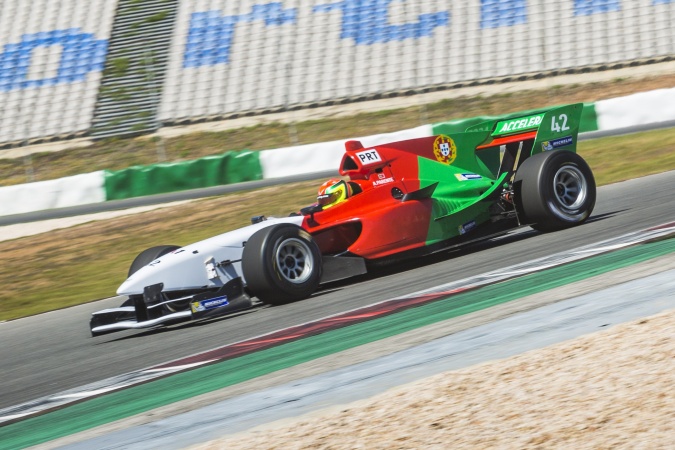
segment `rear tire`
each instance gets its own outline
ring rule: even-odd
[[[170,245],[162,245],[146,249],[135,258],[130,267],[128,273],[128,277],[153,261],[164,255],[181,248],[180,246]]]
[[[313,294],[318,287],[321,277],[322,267],[321,254],[318,247],[310,235],[304,229],[292,224],[278,224],[260,230],[253,234],[244,247],[242,258],[242,272],[247,285],[247,289],[262,301],[274,305],[278,305],[306,298]]]
[[[591,214],[596,200],[596,185],[591,169],[582,157],[570,151],[560,150],[536,154],[526,159],[516,172],[514,183],[514,189],[520,221],[525,224],[530,224],[534,229],[549,232],[563,229],[584,223]]]

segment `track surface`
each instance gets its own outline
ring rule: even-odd
[[[140,369],[223,345],[380,301],[398,295],[405,294],[492,270],[667,222],[672,221],[675,208],[675,171],[666,173],[600,188],[594,215],[588,223],[580,227],[552,234],[542,234],[531,231],[523,232],[465,250],[427,259],[424,266],[418,262],[317,295],[307,300],[279,307],[261,309],[235,317],[217,319],[207,323],[186,324],[154,331],[130,331],[93,338],[89,334],[88,323],[90,312],[120,304],[119,299],[110,299],[7,323],[0,324],[0,359],[2,366],[0,409],[126,372]]]
[[[520,354],[605,329],[613,325],[654,315],[675,306],[675,269],[541,307],[471,328],[392,354],[326,372],[321,375],[299,379],[232,398],[207,406],[140,425],[136,425],[66,446],[62,450],[117,449],[131,450],[160,449],[182,449],[250,430],[255,427],[286,419],[288,427],[301,416],[330,407],[344,409],[346,404],[375,396],[388,390],[438,374]],[[608,281],[615,276],[611,273],[600,276]],[[622,277],[631,276],[625,268]],[[669,264],[662,258],[661,263]]]

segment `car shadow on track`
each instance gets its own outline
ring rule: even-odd
[[[347,286],[387,276],[394,275],[473,254],[498,248],[502,246],[522,241],[538,235],[546,234],[526,226],[523,226],[506,234],[485,240],[464,244],[453,248],[447,249],[419,258],[412,258],[375,266],[368,266],[368,273],[360,276],[334,282],[323,286],[312,298],[338,291]],[[625,210],[618,210],[610,212],[591,216],[581,227],[587,224],[611,218]]]
[[[485,251],[493,250],[502,246],[522,241],[545,233],[540,232],[524,225],[503,235],[439,251],[422,257],[405,259],[384,264],[368,266],[368,273],[354,277],[330,283],[323,286],[310,297],[313,299],[339,291],[347,287],[379,278],[403,273],[435,264],[444,262]],[[164,325],[97,343],[97,345],[137,338],[208,325],[235,318],[269,308],[274,306],[255,302],[252,308],[227,315],[194,321],[190,321]],[[624,210],[610,212],[591,216],[584,225],[608,219],[624,211]]]
[[[368,273],[360,276],[339,281],[325,285],[322,289],[312,296],[311,298],[340,290],[345,287],[355,284],[387,276],[399,274],[472,254],[497,248],[501,246],[524,240],[541,233],[530,228],[523,228],[518,231],[490,239],[440,251],[420,258],[413,258],[390,262],[385,264],[368,266]]]
[[[622,210],[619,210],[602,214],[593,215],[584,223],[586,224],[595,222],[611,218],[622,212],[629,211],[626,209]]]

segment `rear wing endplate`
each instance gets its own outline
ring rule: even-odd
[[[575,152],[577,142],[583,103],[562,106],[545,111],[537,111],[479,124],[472,127],[467,128],[466,132],[488,132],[486,140],[476,148],[478,150],[523,140],[528,140],[534,138],[534,142],[531,154],[547,151],[562,149]]]

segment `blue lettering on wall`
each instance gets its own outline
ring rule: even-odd
[[[389,5],[394,0],[344,0],[338,2],[315,6],[312,12],[327,12],[335,10],[342,10],[342,18],[341,39],[353,39],[357,44],[368,45],[430,36],[435,28],[449,25],[450,11],[443,11],[435,13],[417,15],[417,21],[394,25],[389,23]]]
[[[5,91],[65,83],[84,81],[88,73],[103,70],[108,43],[106,39],[95,39],[93,33],[84,33],[79,27],[70,29],[56,30],[22,35],[20,43],[12,43],[4,45],[4,51],[0,55],[0,91]],[[33,51],[39,47],[57,46],[61,46],[62,50],[56,76],[38,79],[28,79],[29,70],[32,63]]]
[[[221,63],[228,63],[236,24],[242,22],[251,22],[257,20],[263,20],[266,26],[282,25],[286,23],[296,23],[297,10],[295,8],[283,9],[283,4],[279,2],[267,3],[269,4],[254,5],[250,13],[230,16],[222,16],[222,11],[216,10],[192,13],[183,62],[183,67],[197,67],[207,65],[213,65]]]
[[[527,21],[526,0],[481,0],[481,28],[493,28],[511,26],[526,23]]]
[[[619,11],[621,7],[619,0],[575,0],[574,5],[574,16],[583,16],[614,11]]]

